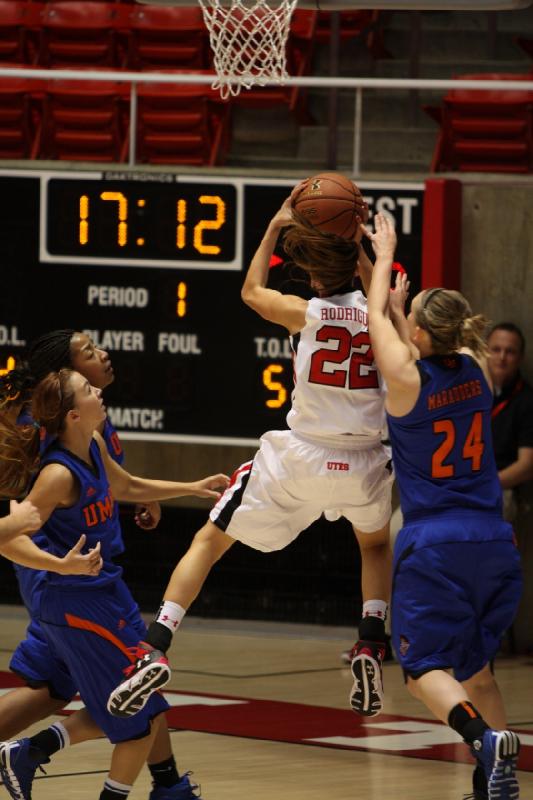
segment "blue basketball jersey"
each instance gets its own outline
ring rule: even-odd
[[[434,356],[422,359],[417,362],[421,378],[421,390],[416,405],[410,413],[402,417],[387,416],[389,434],[393,450],[393,460],[400,493],[404,524],[445,512],[461,512],[467,510],[501,514],[501,491],[493,451],[491,429],[492,393],[480,367],[471,356],[455,353],[447,356]]]
[[[56,573],[48,573],[47,581],[53,585],[70,586],[99,586],[114,580],[121,574],[121,568],[112,563],[113,546],[119,525],[115,510],[115,505],[97,442],[92,440],[90,447],[91,466],[57,443],[48,448],[41,461],[41,469],[52,463],[59,463],[66,467],[76,479],[79,491],[78,500],[69,508],[56,508],[41,530],[49,542],[49,551],[55,555],[62,557],[72,548],[82,533],[87,536],[84,552],[100,543],[102,556],[104,564],[99,576],[60,575]]]
[[[121,466],[124,461],[124,452],[117,432],[110,420],[106,417],[102,434],[108,452],[111,458]],[[114,507],[115,522],[116,520],[115,534],[112,546],[112,553],[113,557],[117,556],[123,553],[125,549],[120,522],[120,513],[119,504],[115,502]]]
[[[109,454],[112,459],[120,465],[122,465],[124,461],[124,452],[117,432],[108,417],[106,417],[102,434],[104,440]]]

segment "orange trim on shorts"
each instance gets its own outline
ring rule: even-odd
[[[91,621],[69,614],[65,614],[66,621],[70,627],[89,631],[109,641],[125,655],[131,663],[135,663],[135,658],[130,651],[122,641],[107,629]]]

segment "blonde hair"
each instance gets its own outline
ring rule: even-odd
[[[470,348],[477,356],[486,356],[487,350],[484,334],[487,321],[483,315],[473,315],[469,303],[460,292],[441,288],[432,288],[424,291],[415,314],[415,323],[430,334],[434,353],[442,355],[455,351],[463,347]]]
[[[352,282],[357,270],[357,263],[359,252],[359,246],[355,241],[345,239],[334,234],[323,233],[305,221],[301,215],[293,212],[294,221],[286,231],[283,242],[284,249],[290,260],[307,274],[312,281],[319,282],[323,289],[325,295],[331,295]]]

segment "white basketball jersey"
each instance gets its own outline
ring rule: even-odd
[[[381,379],[375,366],[369,338],[367,308],[365,296],[359,290],[324,298],[314,298],[308,302],[305,327],[290,339],[294,354],[295,388],[292,397],[292,407],[287,416],[287,423],[294,433],[341,448],[364,448],[373,446],[380,441],[385,425],[384,399]]]

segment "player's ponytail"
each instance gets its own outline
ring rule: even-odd
[[[289,259],[307,274],[312,281],[321,284],[324,296],[329,296],[351,284],[355,275],[359,251],[359,246],[355,241],[342,238],[333,234],[323,233],[296,216],[294,223],[289,226],[284,236],[283,247]]]
[[[480,357],[486,355],[487,349],[483,336],[484,331],[487,321],[482,315],[474,315],[468,302],[460,292],[441,288],[427,289],[423,294],[415,314],[415,323],[428,332],[431,337],[433,353],[444,355],[458,350],[462,347],[467,347]]]
[[[20,497],[26,490],[31,477],[37,468],[39,460],[39,444],[40,440],[39,427],[33,424],[23,425],[17,425],[16,420],[10,418],[11,406],[18,408],[24,390],[12,374],[15,370],[11,370],[2,380],[0,391],[2,409],[0,413],[0,496],[5,497]]]
[[[461,346],[469,348],[479,357],[485,357],[489,354],[485,338],[485,331],[487,324],[486,318],[482,315],[473,315],[463,319],[461,329]]]
[[[32,418],[45,429],[49,435],[56,436],[63,431],[65,419],[69,411],[73,409],[75,404],[75,397],[70,381],[73,371],[69,369],[61,369],[57,372],[51,372],[35,387],[32,398],[31,409]]]
[[[35,381],[26,363],[21,363],[12,370],[0,377],[0,413],[4,413],[8,411],[15,405],[18,407],[23,405],[29,400],[31,391]]]

